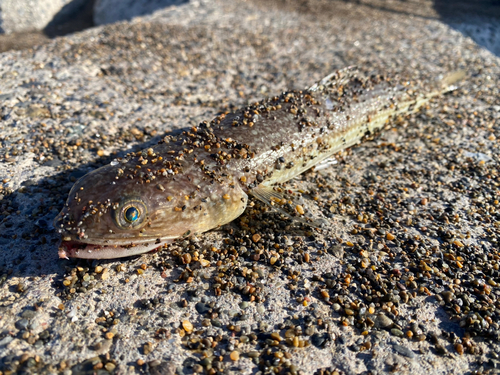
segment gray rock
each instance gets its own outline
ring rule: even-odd
[[[392,327],[393,323],[393,321],[384,314],[383,313],[379,313],[381,314],[378,314],[375,320],[375,327],[382,329],[384,329]]]
[[[4,337],[4,338],[0,340],[0,347],[5,346],[10,343],[13,339],[13,337],[11,336],[8,336]]]
[[[404,334],[401,330],[396,328],[392,328],[391,330],[391,334],[395,336],[402,337],[404,336]]]
[[[415,357],[415,353],[408,348],[400,345],[398,344],[394,344],[393,347],[395,351],[399,354],[409,358],[413,358]]]
[[[89,0],[39,0],[35,1],[31,0],[0,0],[0,32],[8,34],[9,33],[32,30],[40,30],[46,27],[49,23],[55,19],[63,19],[77,11]]]
[[[135,17],[146,15],[154,12],[163,8],[188,2],[188,0],[129,0],[125,1],[121,0],[96,0],[94,7],[94,23],[97,25],[101,25],[125,20],[129,20]]]
[[[26,319],[24,318],[17,321],[15,325],[17,329],[22,330],[26,329],[27,325],[28,327],[29,321]]]
[[[196,309],[199,314],[203,314],[207,313],[210,309],[210,307],[206,304],[202,302],[198,302],[195,306]]]

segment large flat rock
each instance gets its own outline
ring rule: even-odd
[[[4,373],[142,373],[165,374],[198,372],[324,374],[394,373],[437,374],[497,371],[499,364],[499,301],[498,207],[500,116],[500,59],[445,23],[432,2],[342,1],[213,1],[188,2],[130,22],[99,27],[33,49],[0,54],[0,370]],[[395,120],[385,132],[342,154],[339,163],[321,171],[310,171],[289,185],[308,192],[308,207],[330,223],[325,230],[312,230],[286,221],[256,202],[241,218],[219,230],[181,241],[160,252],[128,259],[89,262],[57,259],[57,236],[51,223],[62,206],[75,179],[122,154],[150,146],[166,133],[195,125],[221,112],[291,88],[304,88],[338,68],[359,64],[389,75],[409,70],[417,77],[434,76],[464,68],[469,75],[456,91],[435,99],[419,113]],[[206,267],[196,260],[202,255],[211,263]]]

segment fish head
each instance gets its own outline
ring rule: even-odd
[[[147,168],[138,168],[138,160],[130,159],[121,164],[104,166],[84,176],[76,182],[69,194],[66,204],[55,220],[54,226],[61,235],[62,239],[59,249],[59,256],[63,258],[74,257],[78,258],[103,259],[125,257],[152,251],[179,238],[192,234],[203,232],[231,221],[244,211],[247,201],[247,195],[238,184],[229,179],[218,181],[208,178],[201,168],[195,164],[187,161],[180,164],[174,170],[163,168],[161,162],[157,167],[151,162]]]

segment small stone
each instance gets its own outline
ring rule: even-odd
[[[393,325],[393,321],[384,314],[383,313],[379,313],[381,314],[378,314],[374,322],[375,323],[375,327],[378,328],[384,329],[389,328]]]
[[[193,331],[193,327],[192,323],[188,320],[184,320],[182,323],[182,325],[184,329],[187,333],[191,333]]]
[[[116,365],[114,363],[110,362],[108,362],[104,367],[107,371],[112,372],[116,367]]]
[[[15,323],[16,328],[20,330],[22,330],[26,329],[29,323],[29,321],[28,320],[23,318]]]
[[[258,351],[251,351],[246,354],[251,358],[258,358],[260,354]]]
[[[321,334],[315,333],[311,338],[311,343],[315,346],[319,348],[323,348],[328,338],[328,334],[325,333]]]
[[[143,349],[144,355],[147,355],[151,353],[153,349],[152,343],[148,342],[143,345]]]
[[[13,337],[11,336],[8,336],[4,337],[4,338],[0,340],[0,347],[5,346],[10,343],[13,339]]]
[[[261,236],[260,235],[256,233],[256,235],[255,233],[252,237],[253,242],[257,243],[261,238]]]
[[[442,296],[446,303],[450,303],[453,299],[454,298],[454,294],[450,291],[445,291],[440,295]]]
[[[192,260],[192,258],[191,254],[187,253],[186,253],[182,255],[182,260],[184,264],[190,264]]]
[[[110,274],[109,275],[109,270],[108,268],[104,268],[101,274],[101,280],[107,280],[105,279],[109,278]]]
[[[139,285],[137,289],[137,295],[140,296],[144,295],[144,294],[146,290],[146,288],[143,284],[139,284]]]
[[[29,319],[33,319],[36,315],[36,311],[30,310],[25,310],[21,315],[22,318],[25,318],[29,320]]]
[[[193,367],[193,372],[196,373],[203,373],[203,366],[202,366],[199,364],[195,364]]]
[[[108,353],[113,343],[113,341],[111,340],[102,340],[102,341],[96,344],[94,348],[95,352],[100,355],[101,354],[103,354]]]
[[[210,311],[210,307],[206,304],[202,302],[198,302],[197,304],[196,302],[195,308],[199,314],[205,314]]]
[[[240,354],[237,350],[231,352],[230,357],[232,361],[236,361],[239,360]]]
[[[409,349],[403,346],[396,344],[394,344],[393,347],[395,351],[401,355],[402,355],[409,358],[413,358],[415,357],[415,353]]]
[[[277,341],[281,341],[282,339],[279,333],[280,332],[273,332],[272,334],[271,332],[271,337],[272,339]]]
[[[392,329],[391,330],[391,334],[398,337],[403,337],[404,335],[404,334],[400,329],[394,328]]]

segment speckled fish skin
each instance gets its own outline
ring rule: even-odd
[[[62,236],[59,256],[97,259],[125,257],[150,251],[183,236],[204,232],[230,222],[242,214],[246,207],[249,193],[264,201],[262,192],[276,184],[287,181],[331,156],[335,153],[360,141],[365,135],[383,127],[392,117],[413,112],[432,97],[446,91],[463,74],[457,74],[444,79],[417,83],[402,78],[363,74],[353,67],[336,72],[306,90],[285,92],[228,114],[218,116],[209,123],[205,122],[176,138],[168,136],[156,146],[127,156],[88,174],[76,182],[62,211],[55,220],[55,226]],[[127,221],[127,210],[132,207],[139,213],[135,222]]]

